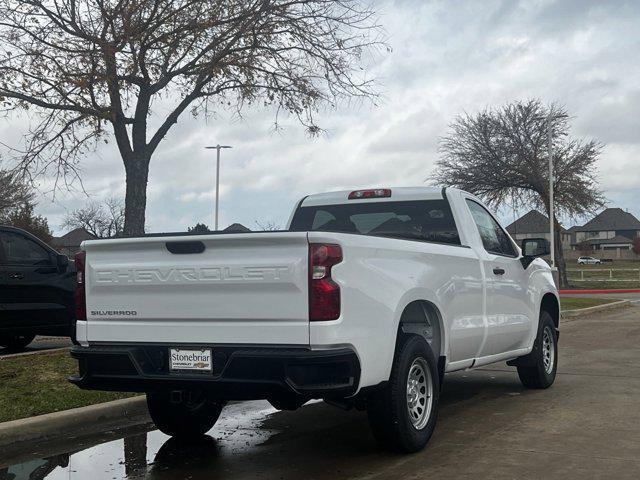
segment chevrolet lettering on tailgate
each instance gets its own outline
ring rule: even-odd
[[[96,284],[120,283],[170,283],[193,282],[244,281],[281,280],[290,269],[286,266],[262,266],[258,267],[208,267],[200,268],[196,267],[159,269],[119,269],[95,270],[95,280]]]

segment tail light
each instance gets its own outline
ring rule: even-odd
[[[384,198],[391,197],[391,189],[369,189],[367,190],[361,190],[353,191],[349,194],[348,199],[350,200],[359,199],[380,198]]]
[[[76,278],[76,287],[74,296],[75,304],[76,320],[86,320],[86,305],[85,282],[85,268],[86,252],[80,251],[75,254]]]
[[[342,262],[342,251],[340,246],[331,244],[310,244],[309,257],[310,268],[309,277],[309,315],[310,321],[319,321],[334,320],[340,317],[340,286],[332,280],[331,275],[332,266]]]

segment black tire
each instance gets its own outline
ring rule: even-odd
[[[0,347],[3,347],[10,351],[15,352],[21,351],[35,339],[35,335],[11,335],[0,337]]]
[[[183,392],[183,401],[172,401],[171,392],[158,392],[156,393],[147,393],[147,402],[150,415],[157,428],[162,432],[172,437],[187,438],[200,437],[209,431],[217,421],[224,407],[223,403],[212,402],[202,394]]]
[[[545,389],[551,386],[554,382],[556,376],[558,357],[557,330],[551,315],[547,311],[542,311],[540,315],[538,332],[531,355],[531,365],[517,367],[518,376],[525,387],[535,389]]]
[[[386,387],[371,394],[367,400],[367,411],[370,424],[374,436],[379,443],[389,450],[405,453],[417,452],[426,446],[434,430],[437,417],[440,385],[438,374],[437,363],[427,342],[421,337],[413,335],[402,338],[397,347],[389,381]],[[430,384],[431,401],[428,412],[424,413],[417,425],[411,418],[409,399],[410,392],[408,388],[410,370],[419,364],[426,374],[425,379],[426,385]]]

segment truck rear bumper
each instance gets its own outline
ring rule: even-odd
[[[170,371],[168,365],[169,345],[148,345],[106,345],[72,348],[71,355],[79,361],[79,375],[70,377],[70,381],[83,389],[140,392],[199,389],[207,391],[214,397],[226,400],[237,400],[274,398],[291,395],[303,398],[339,398],[351,396],[357,391],[360,375],[360,364],[356,353],[350,348],[319,350],[297,347],[202,345],[196,347],[213,348],[213,372],[201,373],[178,373]]]

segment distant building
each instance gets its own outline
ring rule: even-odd
[[[243,225],[238,223],[234,223],[223,229],[224,232],[231,233],[244,233],[251,232],[251,230]]]
[[[640,236],[640,221],[634,215],[619,208],[607,208],[584,225],[572,228],[575,236],[572,240],[572,248],[576,250],[580,249],[584,250],[584,245],[590,245],[588,250],[597,251],[607,251],[614,254],[616,258],[620,258],[621,252],[631,250],[633,243],[633,239]]]
[[[73,257],[76,252],[80,250],[80,246],[83,241],[96,239],[97,237],[89,233],[83,228],[77,228],[60,237],[52,237],[50,244],[57,250],[69,257]]]
[[[523,238],[544,238],[550,241],[550,231],[549,218],[545,215],[536,210],[532,210],[527,213],[506,227],[507,231],[519,244]],[[562,241],[563,248],[569,248],[571,244],[571,236],[570,232],[561,227]]]

